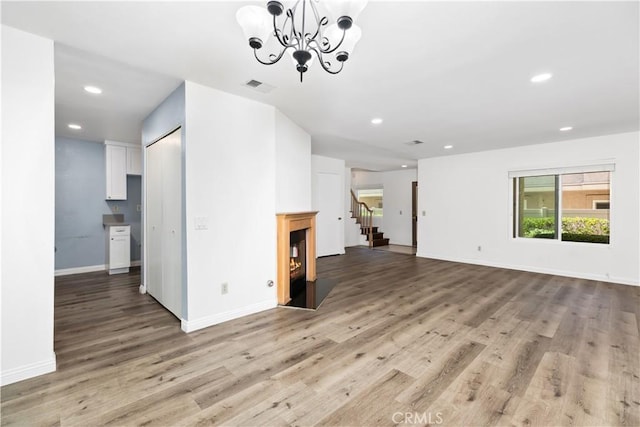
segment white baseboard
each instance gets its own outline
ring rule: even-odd
[[[236,309],[190,321],[181,319],[181,327],[184,332],[188,333],[211,326],[248,315],[263,311],[277,307],[277,302],[276,299],[265,301]]]
[[[389,243],[391,245],[402,246],[409,247],[413,247],[412,243],[410,242],[403,241],[399,242],[400,241],[394,241],[390,240]]]
[[[635,286],[640,286],[639,282],[633,279],[595,274],[587,274],[578,272],[535,267],[524,265],[517,265],[498,263],[475,259],[451,258],[438,256],[434,256],[429,254],[417,253],[417,257],[441,260],[446,261],[470,264],[514,270],[531,272],[552,275],[590,280],[607,282]]]
[[[106,270],[106,264],[97,265],[80,267],[69,268],[56,270],[55,269],[54,276],[62,276],[76,274],[93,272],[102,271]]]
[[[63,276],[68,275],[85,273],[101,271],[106,271],[107,267],[104,263],[100,265],[96,265],[79,267],[70,268],[55,270],[54,276]],[[141,266],[141,260],[137,260],[135,261],[131,261],[130,266],[132,267]]]
[[[2,371],[0,379],[0,385],[3,386],[34,377],[56,371],[56,357],[54,352],[49,359],[22,366],[4,371]]]

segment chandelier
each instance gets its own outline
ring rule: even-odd
[[[315,55],[323,69],[333,75],[341,71],[361,36],[361,31],[354,21],[367,4],[367,0],[289,0],[290,7],[286,9],[281,1],[268,1],[266,9],[258,6],[244,6],[237,11],[236,17],[257,60],[264,65],[276,64],[287,51],[290,55],[302,82],[304,74],[312,63]],[[278,52],[269,54],[263,60],[257,53],[266,43],[271,35],[277,40],[276,48]],[[326,9],[327,14],[322,14],[318,11],[320,4]],[[284,13],[285,17],[277,19]]]

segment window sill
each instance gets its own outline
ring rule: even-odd
[[[565,241],[557,239],[532,238],[520,237],[512,237],[511,240],[518,242],[533,242],[550,245],[576,246],[582,246],[601,247],[608,248],[612,246],[612,242],[606,243],[579,242],[573,241]]]

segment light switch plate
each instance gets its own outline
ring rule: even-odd
[[[194,219],[195,229],[198,230],[207,230],[208,228],[208,217],[195,217]]]

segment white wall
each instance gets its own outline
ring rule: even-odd
[[[185,148],[188,300],[188,318],[183,323],[183,330],[190,331],[276,306],[276,288],[267,286],[267,280],[276,280],[275,156],[275,111],[273,107],[190,82],[186,82],[186,141]],[[209,219],[208,230],[194,230],[194,217],[205,217]],[[222,282],[228,283],[229,294],[221,295]]]
[[[418,256],[533,271],[637,285],[639,269],[639,192],[640,171],[639,134],[636,132],[484,152],[419,160],[419,209],[427,214],[419,213],[418,236]],[[512,189],[507,175],[510,170],[524,170],[598,163],[611,158],[615,164],[611,185],[611,245],[552,241],[540,239],[512,239]]]
[[[412,182],[417,181],[417,169],[408,169],[406,170],[382,172],[384,189],[383,198],[383,228],[382,230],[389,239],[391,244],[412,246]]]
[[[2,26],[2,202],[1,242],[2,262],[1,281],[2,285],[1,344],[1,381],[3,385],[53,371],[56,367],[54,348],[54,182],[54,61],[52,41],[7,27]]]
[[[348,217],[345,202],[345,194],[341,190],[340,194],[319,194],[318,187],[318,174],[322,173],[339,175],[341,183],[340,189],[345,189],[345,160],[337,159],[316,155],[311,155],[312,184],[312,210],[319,210],[320,198],[329,197],[336,198],[340,208],[340,212],[344,212],[344,216],[342,216],[342,222],[346,221]],[[329,247],[333,245],[324,242],[333,237],[328,234],[338,232],[338,238],[342,245],[341,249],[337,254],[344,254],[345,229],[343,225],[334,230],[323,230],[320,224],[317,223],[316,237],[317,255],[322,256],[335,253]]]
[[[352,172],[352,187],[357,195],[357,189],[378,188],[383,188],[383,216],[380,222],[381,231],[384,232],[384,237],[389,238],[391,244],[412,246],[412,223],[411,219],[412,205],[412,182],[417,181],[417,169],[408,169],[395,171],[379,172],[356,171]]]
[[[354,218],[352,218],[351,209],[351,204],[352,174],[351,168],[345,168],[345,241],[345,247],[351,247],[361,245],[362,242],[360,225],[356,223]]]
[[[311,136],[279,111],[275,109],[275,144],[276,166],[276,213],[311,211]]]

